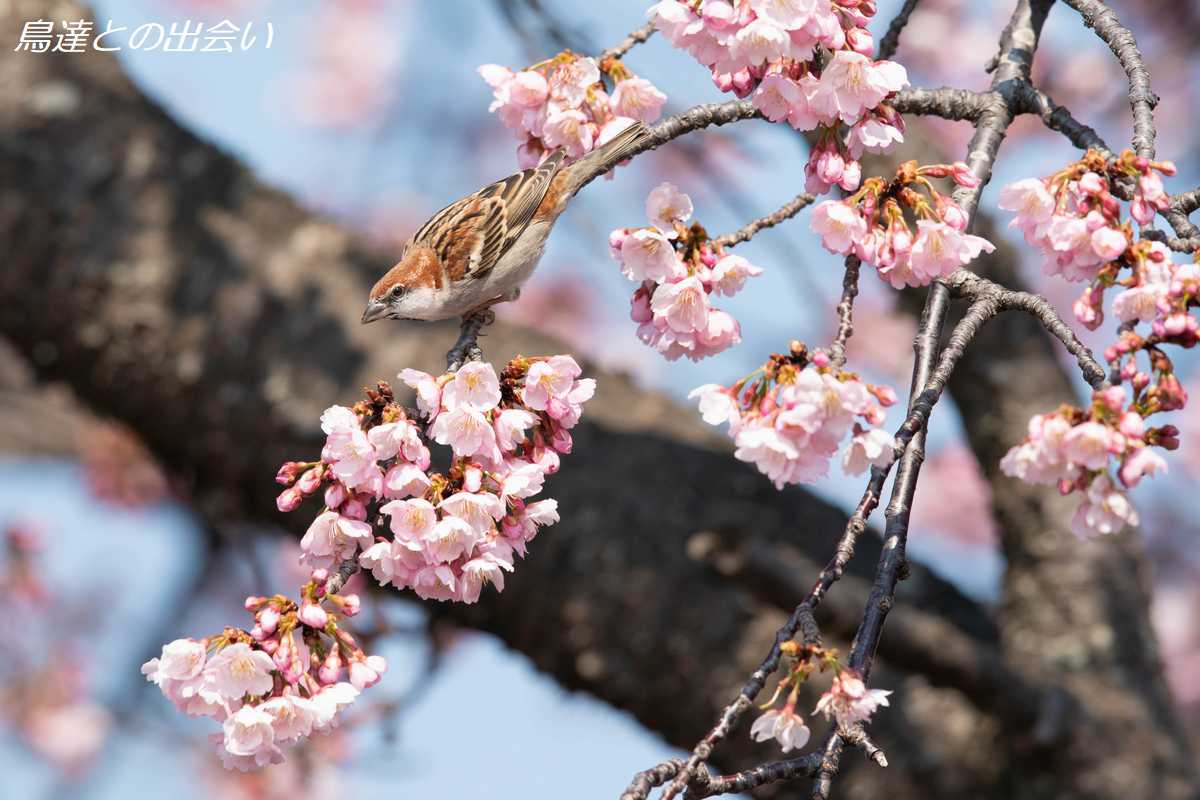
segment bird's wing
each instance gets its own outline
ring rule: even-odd
[[[556,151],[540,166],[517,173],[469,195],[439,211],[414,234],[411,242],[431,246],[448,270],[450,280],[486,276],[526,228],[546,194],[553,178],[560,168],[564,152]]]

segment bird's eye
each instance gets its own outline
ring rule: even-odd
[[[406,291],[404,285],[398,284],[391,289],[390,294],[394,299],[398,299],[403,296]]]

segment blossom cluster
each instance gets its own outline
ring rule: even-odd
[[[670,183],[663,183],[649,194],[645,205],[650,227],[616,229],[609,236],[610,253],[630,280],[640,283],[631,300],[631,318],[639,325],[637,332],[640,339],[671,361],[685,356],[694,361],[720,352],[741,341],[739,324],[730,314],[711,305],[710,294],[732,296],[741,290],[747,278],[761,274],[762,270],[739,256],[728,254],[719,246],[714,247],[703,228],[697,224],[685,226],[694,211],[691,199]]]
[[[1121,219],[1122,201],[1112,193],[1114,179],[1126,178],[1134,182],[1131,217],[1144,227],[1152,222],[1157,211],[1168,207],[1161,175],[1174,175],[1176,167],[1170,162],[1153,162],[1127,151],[1110,165],[1098,151],[1089,151],[1085,157],[1045,179],[1031,178],[1019,181],[1004,188],[999,197],[999,207],[1017,214],[1010,225],[1022,231],[1025,241],[1043,254],[1043,272],[1075,282],[1094,280],[1123,256],[1134,240],[1132,224]],[[1095,328],[1099,320],[1085,320]]]
[[[982,252],[993,252],[994,246],[985,239],[965,232],[969,222],[968,213],[951,198],[937,191],[928,179],[951,177],[958,186],[976,187],[980,181],[964,163],[918,166],[914,160],[901,165],[891,182],[878,177],[868,178],[857,192],[841,201],[826,200],[813,209],[811,228],[820,236],[822,244],[830,252],[856,256],[864,263],[876,268],[880,277],[894,287],[923,286],[968,264]],[[915,220],[915,233],[909,221]]]
[[[865,151],[882,152],[903,139],[904,119],[886,100],[908,83],[905,68],[896,62],[873,60],[874,41],[866,27],[877,8],[872,0],[707,0],[700,2],[661,0],[647,12],[656,27],[676,47],[686,50],[710,70],[719,89],[747,98],[771,121],[786,121],[800,131],[818,130],[806,169],[806,192],[824,193],[836,185],[848,191],[857,190],[861,176],[860,158]]]
[[[541,526],[558,522],[557,505],[553,499],[531,501],[573,446],[570,432],[595,388],[594,379],[580,379],[581,369],[570,355],[513,359],[499,376],[490,364],[474,362],[439,377],[408,368],[399,377],[417,392],[417,410],[410,413],[396,403],[390,387],[382,383],[353,409],[334,405],[321,416],[327,439],[319,463],[285,463],[278,479],[293,484],[280,495],[279,508],[287,512],[324,484],[323,507],[301,540],[302,561],[319,569],[352,562],[371,572],[381,584],[411,589],[421,598],[474,603],[487,582],[502,590],[505,577]],[[452,457],[446,472],[431,469],[431,442],[450,447]]]
[[[245,771],[284,761],[283,749],[336,725],[337,712],[352,703],[362,690],[376,684],[387,666],[382,656],[368,656],[338,621],[358,613],[358,595],[327,594],[328,571],[319,569],[301,590],[300,604],[283,596],[246,598],[245,608],[254,614],[255,624],[250,631],[232,628],[205,639],[177,639],[164,646],[160,656],[145,663],[141,671],[184,714],[211,718],[222,724],[222,733],[211,736],[226,768]]]
[[[702,418],[710,424],[729,423],[729,433],[736,446],[735,458],[752,463],[781,489],[784,484],[815,481],[827,474],[829,462],[848,433],[852,435],[841,464],[847,474],[860,474],[870,466],[883,468],[891,465],[896,445],[894,437],[878,427],[884,420],[883,408],[896,402],[896,394],[888,387],[868,384],[834,366],[825,352],[818,350],[810,354],[802,344],[794,341],[788,355],[774,354],[766,364],[750,376],[729,387],[709,383],[693,390],[689,396],[698,399]]]
[[[1151,426],[1145,421],[1153,414],[1183,409],[1188,397],[1163,346],[1172,344],[1188,348],[1195,346],[1200,325],[1191,310],[1200,304],[1200,265],[1173,263],[1170,251],[1156,240],[1135,240],[1133,221],[1144,228],[1167,203],[1161,176],[1175,173],[1171,162],[1153,162],[1127,151],[1110,160],[1095,150],[1085,156],[1046,179],[1028,178],[1003,189],[1000,206],[1017,214],[1012,223],[1044,256],[1044,272],[1073,281],[1090,281],[1073,309],[1078,320],[1095,330],[1104,320],[1104,295],[1109,288],[1118,289],[1110,307],[1121,323],[1116,340],[1103,351],[1114,385],[1096,391],[1087,410],[1069,406],[1031,419],[1026,440],[1011,449],[1000,464],[1006,474],[1031,483],[1056,485],[1063,494],[1078,492],[1083,498],[1071,525],[1079,536],[1114,533],[1138,522],[1138,513],[1125,492],[1144,478],[1166,472],[1167,464],[1155,448],[1176,449],[1180,433],[1174,425]],[[1131,186],[1130,219],[1123,218],[1124,203],[1115,192]],[[1150,326],[1144,334],[1138,330],[1140,323]]]
[[[483,64],[477,71],[493,90],[494,99],[489,108],[522,142],[518,148],[518,159],[522,168],[536,166],[550,152],[563,147],[569,160],[575,160],[608,141],[634,121],[649,123],[658,119],[667,97],[647,80],[636,76],[617,58],[599,60],[567,52],[519,71],[495,64]],[[609,78],[613,91],[608,92],[601,76]]]
[[[836,721],[839,727],[846,728],[869,720],[878,708],[888,706],[891,690],[869,689],[854,670],[839,664],[834,651],[826,650],[818,646],[801,646],[794,642],[786,642],[783,647],[785,654],[797,657],[797,661],[780,682],[773,697],[765,706],[768,710],[752,724],[750,734],[755,741],[762,742],[775,738],[784,753],[803,748],[812,735],[802,716],[796,712],[800,688],[815,669],[834,671],[834,675],[829,689],[822,694],[813,712]],[[778,709],[772,708],[783,691],[788,692],[784,705]]]

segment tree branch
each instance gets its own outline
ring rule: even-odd
[[[1132,32],[1122,25],[1115,13],[1104,3],[1099,0],[1063,0],[1067,5],[1075,9],[1080,15],[1085,25],[1090,28],[1107,44],[1127,74],[1129,85],[1129,98],[1133,116],[1133,147],[1137,154],[1153,160],[1155,154],[1155,129],[1153,111],[1159,100],[1151,89],[1149,72],[1145,65]]]
[[[905,0],[904,4],[891,21],[887,31],[878,46],[878,60],[891,59],[898,47],[900,35],[918,4],[919,0]]]
[[[815,196],[808,193],[801,193],[774,212],[754,220],[736,231],[716,237],[713,241],[713,246],[729,248],[748,241],[761,230],[775,226],[788,219],[793,217],[809,205],[814,202]]]
[[[656,29],[652,21],[636,29],[629,34],[619,43],[601,53],[600,59],[610,58],[617,59],[622,58],[637,45],[644,43],[655,33]]]

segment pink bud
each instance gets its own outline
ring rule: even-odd
[[[1130,411],[1125,413],[1121,418],[1119,428],[1122,434],[1131,439],[1140,440],[1144,434],[1144,421],[1142,417],[1135,412]]]
[[[351,519],[361,521],[366,519],[367,513],[365,504],[356,496],[347,500],[343,505],[340,511],[342,515]]]
[[[733,91],[733,76],[729,73],[719,73],[714,70],[712,74],[714,83],[719,90],[724,93]]]
[[[1125,400],[1125,390],[1120,386],[1112,386],[1096,394],[1096,398],[1114,413],[1118,413],[1122,410]]]
[[[355,594],[341,595],[342,602],[341,605],[341,612],[347,617],[352,617],[358,614],[361,609],[361,603],[359,595]]]
[[[264,605],[269,602],[269,598],[261,596],[248,596],[244,602],[244,607],[246,611],[254,612],[261,608]]]
[[[569,431],[556,425],[551,438],[551,445],[557,453],[566,454],[570,454],[573,446],[573,442],[572,437]]]
[[[862,172],[861,164],[856,160],[846,161],[839,184],[841,188],[848,192],[852,192],[857,190],[861,182]]]
[[[471,492],[478,492],[482,483],[483,474],[481,469],[476,466],[472,466],[464,470],[463,485],[464,491]]]
[[[387,665],[386,661],[382,656],[376,655],[366,656],[365,662],[372,670],[381,675],[387,671]]]
[[[301,606],[298,616],[301,622],[311,627],[318,629],[323,629],[326,625],[328,621],[328,616],[326,611],[319,605],[311,603],[306,603]]]
[[[1130,215],[1137,221],[1139,225],[1146,226],[1152,223],[1155,217],[1156,209],[1148,203],[1140,196],[1136,196],[1130,205]]]
[[[324,497],[324,502],[327,507],[332,510],[338,509],[346,499],[347,495],[347,491],[344,485],[339,482],[335,482],[326,489]]]
[[[640,324],[650,322],[653,318],[653,314],[650,303],[650,291],[644,286],[636,290],[631,299],[631,310],[630,315],[632,320]]]
[[[743,98],[749,94],[754,88],[754,81],[748,69],[743,69],[732,74],[732,87],[735,94],[738,98]]]
[[[1107,182],[1098,174],[1094,172],[1087,172],[1079,179],[1078,184],[1080,191],[1092,195],[1099,195],[1107,190]]]
[[[965,162],[955,162],[951,167],[951,174],[956,184],[968,188],[976,188],[981,185],[981,181]]]
[[[323,475],[323,466],[318,466],[308,470],[302,474],[297,483],[296,487],[305,494],[310,494],[316,490],[320,485]]]
[[[340,677],[341,661],[339,650],[334,647],[322,664],[318,671],[318,680],[325,685],[330,685],[338,682]]]
[[[846,40],[852,50],[860,54],[870,57],[874,56],[874,39],[869,31],[860,27],[854,27],[845,31]]]
[[[277,498],[277,509],[284,514],[293,511],[300,506],[304,498],[303,493],[296,487],[291,487],[280,493]]]
[[[943,222],[952,228],[959,231],[965,231],[969,222],[969,219],[964,209],[952,202],[947,202],[940,211]]]
[[[890,386],[882,385],[869,385],[868,390],[883,406],[890,407],[898,402],[898,398],[896,393]]]
[[[836,184],[840,179],[845,166],[845,162],[840,153],[835,150],[826,148],[816,151],[817,155],[815,163],[815,169],[817,176],[827,184]]]
[[[279,611],[271,606],[267,606],[262,610],[258,616],[258,624],[267,635],[272,634],[276,630],[281,616]]]
[[[362,660],[352,660],[349,665],[349,679],[351,684],[357,689],[361,691],[375,684],[379,679],[379,674]]]
[[[295,481],[299,471],[304,466],[299,462],[285,462],[279,469],[276,476],[276,482],[282,485],[288,486]]]
[[[327,568],[319,568],[313,570],[310,575],[310,579],[315,583],[319,585],[323,585],[327,582],[329,575]]]

